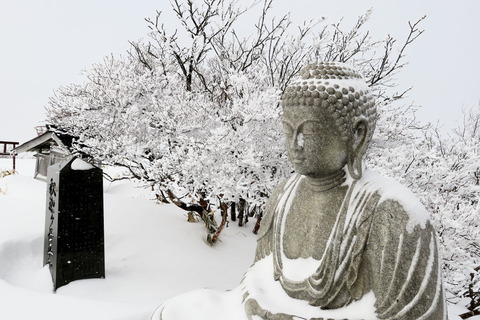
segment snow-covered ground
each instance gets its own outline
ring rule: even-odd
[[[56,295],[52,291],[53,287],[48,269],[42,266],[46,189],[46,183],[33,179],[34,159],[18,159],[17,164],[18,174],[0,179],[0,319],[11,320],[37,319],[68,320],[102,319],[131,320],[148,319],[158,305],[168,298],[190,290],[201,288],[230,289],[238,285],[245,271],[253,261],[256,236],[252,233],[253,223],[241,228],[232,223],[222,234],[219,242],[212,248],[203,241],[206,234],[201,223],[188,223],[185,212],[171,205],[157,204],[148,189],[129,181],[111,183],[104,181],[106,278],[76,281],[58,289]],[[0,169],[11,169],[11,159],[0,159]]]
[[[39,319],[60,320],[108,319],[123,320],[148,320],[157,306],[167,299],[183,292],[199,288],[230,289],[235,288],[253,260],[255,245],[255,235],[251,232],[253,223],[241,228],[232,223],[221,233],[221,242],[210,248],[204,241],[205,232],[200,222],[188,224],[185,212],[171,205],[157,204],[152,193],[141,185],[130,181],[104,182],[105,220],[106,278],[76,281],[58,289],[55,295],[48,268],[42,266],[46,189],[46,183],[33,179],[34,159],[17,159],[17,174],[0,179],[0,319],[13,320]],[[454,315],[467,311],[461,306],[449,305],[450,320],[461,319]],[[0,169],[11,169],[11,159],[0,159]]]

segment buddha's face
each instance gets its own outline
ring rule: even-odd
[[[320,178],[336,172],[344,167],[347,161],[348,151],[347,142],[342,140],[334,122],[328,112],[324,108],[312,106],[285,106],[283,110],[283,124],[285,136],[285,141],[288,157],[294,168],[297,173],[314,178]]]

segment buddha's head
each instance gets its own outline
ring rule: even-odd
[[[366,83],[360,74],[346,64],[334,62],[324,62],[310,65],[301,70],[299,79],[294,80],[286,89],[282,97],[283,117],[283,124],[286,140],[286,147],[289,159],[296,171],[300,174],[316,178],[326,177],[343,169],[346,165],[351,176],[355,179],[359,179],[362,174],[362,158],[373,134],[377,118],[375,102]]]

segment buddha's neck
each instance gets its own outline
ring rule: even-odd
[[[338,171],[323,177],[316,178],[305,176],[305,180],[311,189],[317,192],[323,192],[340,186],[344,183],[346,179],[345,174],[345,170],[341,169]]]

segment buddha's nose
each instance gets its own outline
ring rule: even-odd
[[[292,148],[295,150],[302,150],[304,145],[304,137],[303,133],[297,133],[299,134],[295,134],[292,140]]]

